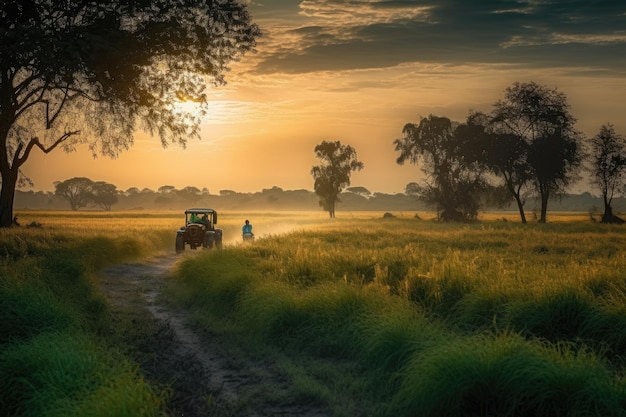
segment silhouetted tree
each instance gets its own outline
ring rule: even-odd
[[[55,189],[55,194],[67,200],[70,205],[71,210],[75,211],[82,207],[85,207],[92,202],[94,197],[93,190],[94,182],[88,178],[84,177],[74,177],[61,182],[58,181],[54,183]]]
[[[166,195],[172,193],[176,191],[176,190],[175,186],[169,185],[162,185],[164,186],[160,186],[157,190],[158,193]]]
[[[356,186],[358,187],[347,187],[346,191],[354,193],[360,195],[364,197],[368,197],[372,194],[371,193],[367,188],[360,186]]]
[[[540,222],[546,222],[548,200],[565,192],[566,188],[577,178],[577,172],[581,164],[583,156],[580,133],[574,129],[576,119],[571,115],[565,94],[552,89],[531,82],[529,83],[516,83],[505,90],[505,98],[495,103],[490,122],[491,131],[503,139],[512,143],[515,172],[519,175],[515,176],[515,185],[520,188],[527,182],[526,176],[530,173],[533,187],[541,198]]]
[[[87,143],[93,154],[115,156],[132,145],[133,133],[137,128],[158,136],[164,146],[169,143],[185,144],[188,137],[198,137],[201,118],[174,105],[178,101],[192,101],[206,106],[206,80],[216,85],[224,83],[223,75],[229,62],[254,48],[259,29],[251,21],[245,5],[237,0],[72,1],[30,0],[25,2],[0,1],[0,143],[0,227],[9,227],[13,218],[13,202],[20,171],[34,147],[47,154],[58,147],[71,152],[79,143]]]
[[[484,191],[485,185],[478,164],[465,158],[459,139],[455,135],[455,128],[449,118],[430,115],[426,118],[422,118],[419,124],[408,123],[403,128],[404,137],[394,141],[396,151],[401,152],[396,163],[403,164],[406,160],[415,165],[421,160],[423,164],[422,170],[427,176],[422,185],[411,183],[407,186],[407,191],[436,207],[440,219],[447,221],[452,220],[456,221],[474,219],[478,213],[480,193]]]
[[[462,142],[466,158],[475,161],[497,176],[503,179],[503,187],[514,199],[520,214],[521,222],[525,224],[527,222],[524,209],[525,199],[524,191],[533,176],[532,169],[527,160],[528,154],[528,145],[522,137],[511,133],[496,133],[491,130],[489,117],[482,113],[476,112],[469,115],[466,124],[458,127],[455,135]],[[492,191],[492,196],[498,200],[498,204],[504,204],[496,187]]]
[[[187,204],[195,204],[200,198],[200,194],[201,192],[199,188],[194,186],[187,186],[177,192],[177,196]]]
[[[262,197],[264,203],[266,202],[275,207],[280,206],[280,202],[284,195],[284,190],[280,187],[274,186],[271,188],[267,189],[262,189],[261,193],[258,194],[263,196]]]
[[[422,193],[422,188],[418,183],[414,182],[409,182],[405,187],[405,194],[410,197],[420,198],[420,196]]]
[[[602,218],[602,223],[624,222],[622,220],[613,215],[613,210],[611,205],[613,197],[624,193],[624,181],[626,173],[626,141],[623,136],[616,133],[613,124],[602,125],[598,134],[591,139],[591,165],[589,169],[592,176],[591,180],[591,184],[599,188],[601,192],[604,204],[604,212]]]
[[[92,186],[92,202],[107,211],[111,210],[112,205],[118,203],[118,192],[117,187],[113,184],[108,183],[103,181],[96,181]]]
[[[365,165],[360,161],[358,161],[356,151],[350,145],[343,145],[338,141],[323,141],[315,147],[314,151],[321,164],[317,166],[312,166],[311,173],[314,179],[314,188],[315,192],[319,197],[319,204],[324,210],[328,212],[331,218],[335,218],[335,205],[340,201],[339,195],[344,188],[350,185],[350,177],[352,172],[362,170]]]

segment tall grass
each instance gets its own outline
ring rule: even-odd
[[[21,344],[13,344],[2,352],[0,366],[0,392],[2,392],[2,407],[3,415],[27,415],[51,417],[86,416],[155,416],[164,415],[164,399],[162,395],[145,383],[132,364],[124,361],[123,357],[118,353],[106,350],[93,339],[81,333],[48,331],[40,334]]]
[[[349,391],[373,415],[411,416],[492,415],[623,415],[626,404],[622,359],[626,342],[624,299],[626,292],[626,231],[619,227],[563,220],[545,225],[490,221],[462,225],[437,223],[407,218],[359,218],[335,220],[283,234],[269,235],[249,245],[235,245],[183,261],[171,290],[179,300],[195,309],[208,327],[226,320],[257,343],[268,344],[294,354],[325,360],[351,360],[361,367],[353,376],[355,381],[365,378],[369,381],[360,393],[327,380],[331,391]],[[327,401],[336,415],[348,414],[340,402],[320,393],[320,401]]]
[[[144,381],[137,369],[107,338],[113,332],[107,304],[95,285],[94,272],[106,265],[161,251],[170,246],[172,230],[156,227],[145,228],[139,234],[132,228],[120,228],[124,218],[117,218],[115,227],[109,227],[92,218],[78,218],[78,222],[48,213],[36,213],[42,228],[18,228],[0,231],[0,416],[160,416],[166,414],[166,393],[157,390]]]

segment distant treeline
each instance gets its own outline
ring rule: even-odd
[[[162,186],[158,190],[131,188],[125,191],[117,190],[117,201],[112,205],[111,210],[164,210],[171,209],[178,210],[196,206],[215,208],[219,210],[301,210],[310,211],[321,210],[318,196],[311,190],[283,190],[279,186],[252,193],[238,192],[231,190],[222,190],[217,194],[211,194],[207,189],[201,190],[195,187],[186,187],[180,190],[170,186]],[[338,211],[423,211],[432,209],[416,198],[403,193],[392,194],[380,193],[370,193],[361,187],[353,187],[340,194],[341,201],[337,207]],[[15,209],[23,209],[69,210],[70,206],[67,200],[51,191],[27,191],[17,190],[15,197]],[[569,194],[553,201],[550,206],[552,211],[572,211],[601,212],[603,206],[601,199],[586,192],[581,194]],[[626,208],[626,198],[619,198],[614,200],[615,212],[624,212]],[[529,211],[538,210],[539,202],[535,200],[527,200],[526,207]],[[486,210],[517,210],[512,204],[508,207],[487,207]],[[103,210],[99,206],[92,204],[81,208],[81,210]]]

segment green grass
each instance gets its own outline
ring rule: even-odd
[[[165,402],[163,395],[146,384],[133,365],[125,361],[119,353],[104,349],[97,340],[78,332],[59,332],[49,331],[40,334],[23,343],[10,345],[0,356],[0,390],[3,394],[2,407],[3,415],[64,416],[121,416],[153,416],[166,415],[162,410]]]
[[[521,415],[624,415],[626,407],[623,358],[625,353],[626,229],[571,220],[543,225],[493,221],[464,224],[443,224],[406,218],[385,219],[361,218],[328,221],[283,235],[270,235],[249,245],[233,245],[220,252],[204,253],[182,262],[170,289],[175,299],[195,310],[204,326],[226,333],[235,332],[251,345],[272,347],[303,366],[300,370],[286,367],[284,371],[301,393],[327,405],[334,416],[362,414],[386,416]],[[334,374],[325,365],[329,361],[339,363]]]
[[[0,416],[81,416],[166,416],[167,393],[146,383],[137,368],[110,339],[114,331],[107,304],[95,285],[94,272],[109,264],[139,257],[169,246],[169,240],[163,230],[156,230],[139,236],[90,227],[86,229],[66,223],[65,227],[36,229],[19,228],[0,231]]]

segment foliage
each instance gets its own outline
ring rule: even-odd
[[[580,134],[574,127],[576,119],[571,115],[565,94],[533,82],[527,83],[516,83],[505,90],[505,98],[495,103],[488,123],[491,133],[498,135],[495,140],[503,140],[510,143],[507,153],[507,159],[503,161],[499,157],[501,153],[490,154],[496,159],[491,159],[489,165],[496,168],[504,178],[508,189],[517,200],[523,222],[525,219],[519,198],[521,189],[528,181],[532,181],[533,188],[541,196],[541,215],[539,221],[546,223],[548,199],[564,192],[568,185],[577,178],[576,174],[583,157]]]
[[[2,179],[0,198],[0,227],[7,227],[11,224],[15,187],[20,169],[35,147],[46,154],[59,147],[71,152],[78,144],[86,142],[93,153],[114,157],[132,145],[133,132],[140,128],[159,137],[163,144],[176,143],[184,145],[187,138],[198,136],[200,117],[180,110],[174,103],[189,100],[203,106],[207,103],[206,80],[215,85],[222,84],[229,62],[254,48],[259,29],[251,21],[245,5],[233,0],[128,2],[114,0],[102,2],[55,2],[44,0],[34,0],[29,2],[1,2],[0,17],[4,24],[0,30],[0,72],[4,75],[0,81],[0,171]]]
[[[83,207],[93,204],[99,206],[108,212],[112,205],[118,201],[117,192],[117,188],[115,185],[102,181],[95,182],[85,177],[74,177],[63,181],[55,182],[55,195],[62,197],[70,204],[71,210],[75,211]]]
[[[94,203],[102,208],[107,211],[111,210],[112,205],[118,202],[118,192],[117,187],[113,184],[108,183],[103,181],[97,181],[92,185],[93,201]]]
[[[65,199],[69,203],[72,210],[74,211],[86,206],[93,201],[93,196],[92,189],[94,182],[85,177],[75,177],[64,181],[55,182],[55,194]]]
[[[315,153],[317,158],[321,161],[321,165],[313,166],[311,170],[311,174],[314,179],[314,188],[315,192],[320,198],[319,203],[322,208],[329,213],[330,218],[335,218],[335,207],[339,199],[339,195],[344,188],[350,185],[350,178],[351,172],[363,169],[364,164],[357,159],[356,151],[350,145],[343,145],[338,141],[323,141],[315,147]]]
[[[466,124],[461,126],[457,130],[457,137],[463,144],[463,152],[467,159],[485,167],[492,174],[503,179],[503,187],[496,187],[496,189],[503,189],[508,194],[508,198],[513,197],[517,205],[522,223],[526,223],[524,207],[526,201],[525,188],[532,178],[532,169],[526,162],[527,144],[522,137],[511,133],[498,133],[489,131],[489,120],[487,115],[477,112],[469,115]],[[500,197],[499,201],[504,201]]]
[[[592,176],[591,183],[600,189],[604,205],[604,213],[602,219],[602,223],[610,223],[615,221],[611,204],[614,196],[624,194],[624,180],[626,173],[626,141],[623,136],[616,133],[613,125],[609,124],[601,127],[599,133],[591,139],[591,165],[589,169]]]
[[[125,210],[143,210],[147,213],[155,210],[183,210],[190,207],[220,207],[224,210],[255,210],[279,211],[300,210],[308,211],[315,210],[319,207],[319,198],[314,191],[302,189],[294,190],[283,190],[278,187],[274,187],[255,192],[237,192],[212,194],[206,189],[196,192],[193,187],[184,187],[180,189],[175,189],[165,194],[149,189],[139,190],[134,186],[125,191],[119,190],[115,193],[117,201],[113,207],[116,211]],[[402,193],[387,194],[383,193],[374,193],[366,197],[364,193],[355,193],[347,189],[338,195],[345,210],[395,210],[402,211],[422,209],[423,205],[412,198]],[[26,191],[16,190],[15,209],[65,210],[67,206],[66,200],[49,191]],[[596,202],[583,206],[583,210],[592,205]]]
[[[424,163],[422,170],[428,177],[422,186],[413,182],[407,189],[407,194],[417,195],[429,203],[435,205],[442,220],[462,220],[475,219],[478,213],[479,203],[479,193],[485,189],[485,185],[480,168],[470,160],[464,157],[463,142],[458,139],[464,137],[458,134],[459,130],[448,118],[431,115],[422,119],[418,125],[411,123],[404,126],[403,131],[404,137],[394,141],[396,151],[400,153],[396,163],[402,164],[406,161],[416,164],[422,159]]]
[[[484,194],[499,199],[499,190],[506,190],[516,203],[523,224],[527,222],[524,207],[529,189],[540,195],[541,207],[540,222],[546,222],[548,199],[563,194],[568,186],[578,178],[577,174],[584,157],[580,133],[574,129],[575,119],[570,113],[565,94],[532,82],[528,83],[515,83],[505,91],[505,98],[495,103],[493,111],[489,115],[479,112],[471,112],[465,124],[456,124],[444,117],[431,116],[421,120],[419,125],[408,124],[403,128],[404,138],[395,140],[396,151],[400,152],[397,162],[401,164],[407,161],[416,164],[423,159],[422,170],[428,177],[423,186],[412,182],[406,191],[417,195],[436,205],[443,219],[454,220],[476,218],[479,202]],[[490,187],[485,179],[484,170],[502,178],[502,184]]]

